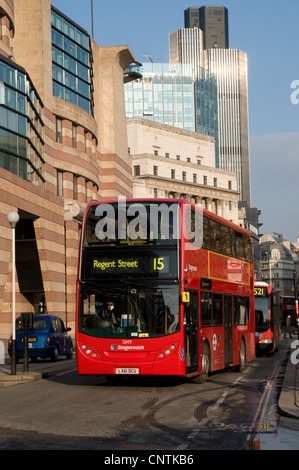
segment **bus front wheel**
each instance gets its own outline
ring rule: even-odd
[[[193,378],[192,381],[194,383],[198,383],[202,384],[206,382],[208,375],[210,371],[210,351],[209,347],[207,343],[205,343],[203,347],[202,354],[202,374]]]

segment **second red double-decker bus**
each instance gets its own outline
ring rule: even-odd
[[[282,316],[281,318],[282,326],[285,326],[287,316],[290,315],[291,317],[291,326],[296,326],[296,306],[295,297],[293,296],[283,296],[281,297],[282,307]]]
[[[240,227],[184,200],[123,200],[101,203],[92,201],[87,207],[83,222],[77,288],[77,323],[76,340],[78,373],[113,376],[128,375],[162,375],[185,376],[199,382],[205,381],[209,372],[232,366],[243,368],[246,362],[255,358],[255,332],[252,248],[249,233]]]
[[[282,306],[280,297],[271,286],[264,282],[256,282],[254,287],[255,299],[255,317],[256,315],[255,327],[256,347],[258,352],[273,352],[277,350],[280,344],[281,332],[281,324]]]

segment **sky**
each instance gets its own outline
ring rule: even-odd
[[[229,46],[233,49],[240,49],[248,54],[248,87],[251,176],[251,206],[258,208],[261,212],[259,222],[263,224],[259,233],[266,234],[280,233],[285,238],[295,242],[299,233],[299,40],[298,26],[299,10],[299,0],[219,0],[192,2],[184,0],[92,0],[51,0],[53,5],[92,35],[91,20],[91,3],[93,3],[93,20],[94,40],[100,46],[128,45],[137,62],[148,62],[148,54],[154,62],[169,62],[169,33],[184,27],[184,10],[190,7],[199,7],[205,5],[222,5],[228,8],[229,26]]]

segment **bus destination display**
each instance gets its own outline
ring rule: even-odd
[[[130,277],[143,278],[173,278],[177,277],[177,270],[176,253],[173,251],[167,253],[163,252],[155,253],[151,252],[137,253],[134,255],[127,253],[111,253],[111,255],[99,256],[99,253],[86,253],[83,269],[83,279],[116,278]]]
[[[267,295],[267,288],[265,287],[254,287],[254,295],[257,297],[266,297]]]

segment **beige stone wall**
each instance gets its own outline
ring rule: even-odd
[[[30,76],[46,108],[51,109],[52,97],[52,61],[51,38],[51,4],[49,0],[14,0],[15,14],[15,34],[13,44],[14,56],[17,63],[26,69]]]
[[[1,14],[0,21],[0,53],[6,57],[13,58],[12,40],[14,33],[14,4],[13,0],[0,0],[0,10]]]
[[[124,89],[124,81],[123,77],[125,68],[135,60],[127,46],[103,47],[99,47],[92,41],[94,58],[94,62],[95,108],[95,118],[99,125],[99,151],[101,155],[100,169],[101,179],[100,195],[102,200],[116,199],[120,194],[128,197],[132,196],[131,158],[128,152],[128,145],[125,112]]]
[[[198,164],[199,159],[201,164],[215,168],[215,143],[214,138],[201,134],[162,124],[145,119],[137,118],[127,118],[128,141],[131,155],[144,154],[148,153],[153,155],[155,152],[161,157],[165,157],[167,153],[170,160],[175,159],[179,156],[181,162],[187,162],[187,158],[190,158],[192,163]]]
[[[65,291],[64,268],[65,263],[64,250],[64,213],[63,200],[58,198],[50,192],[37,187],[0,167],[0,216],[1,232],[0,239],[1,243],[0,286],[0,336],[10,335],[11,329],[11,294],[12,290],[11,277],[11,254],[12,250],[11,237],[11,229],[7,219],[7,214],[12,210],[19,212],[23,211],[32,215],[35,219],[34,225],[38,249],[47,306],[49,313],[55,313],[64,318],[65,307],[64,302]],[[16,289],[16,313],[19,314],[23,311],[34,311],[34,306],[21,294],[17,282]]]

